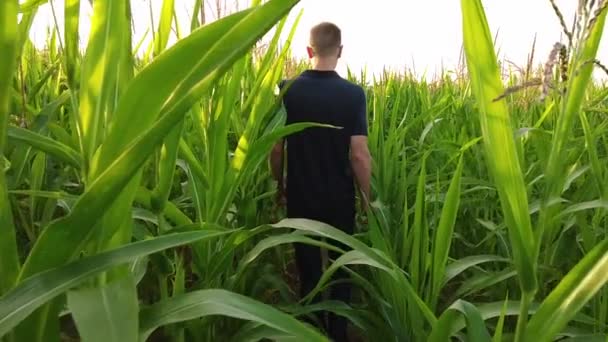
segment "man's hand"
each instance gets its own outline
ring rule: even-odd
[[[286,206],[287,202],[286,193],[285,189],[281,186],[279,185],[276,196],[276,202],[278,207],[282,207]]]
[[[362,195],[360,203],[361,208],[361,212],[365,214],[367,214],[367,213],[369,209],[369,200],[365,197],[367,196]]]
[[[281,214],[282,210],[286,205],[286,198],[283,192],[279,189],[277,192],[274,203],[271,207],[270,216],[270,221],[273,223],[279,222]]]

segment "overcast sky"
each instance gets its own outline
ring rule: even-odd
[[[462,42],[460,0],[303,0],[292,12],[291,19],[303,8],[304,14],[293,43],[294,55],[304,58],[308,31],[311,26],[321,21],[333,21],[342,28],[345,49],[339,72],[344,73],[346,63],[356,71],[365,66],[372,72],[381,71],[385,66],[402,70],[406,67],[420,75],[425,73],[432,75],[442,68],[453,69],[458,64]],[[501,57],[523,66],[531,49],[535,34],[537,36],[537,63],[542,62],[549,53],[553,44],[561,39],[562,33],[557,19],[552,10],[549,0],[484,0],[484,4],[492,32],[498,34],[497,47]],[[134,42],[139,40],[150,25],[149,5],[151,1],[155,25],[162,4],[161,0],[132,0],[135,26]],[[54,25],[50,4],[40,8],[30,35],[38,46],[44,45],[47,27]],[[175,0],[177,16],[183,34],[187,34],[194,0]],[[86,42],[91,11],[88,1],[81,1],[81,20],[82,41]],[[567,18],[572,18],[578,0],[556,0]],[[602,43],[598,57],[608,64],[608,45],[605,38]],[[62,9],[64,0],[53,0],[56,9],[60,9],[57,14],[59,25],[63,26]],[[238,1],[244,7],[245,0],[220,0],[233,8]],[[211,8],[217,0],[206,0]]]

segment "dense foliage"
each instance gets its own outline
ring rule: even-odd
[[[196,1],[189,34],[168,48],[168,38],[175,22],[173,0],[165,0],[154,40],[143,57],[134,57],[129,1],[94,0],[91,33],[84,56],[78,52],[79,0],[66,0],[64,39],[51,32],[45,51],[37,50],[26,37],[38,7],[46,1],[0,1],[0,153],[0,341],[53,341],[81,338],[86,341],[235,341],[280,340],[325,341],[324,333],[300,319],[318,310],[330,310],[351,320],[354,334],[371,341],[445,341],[451,338],[469,341],[606,341],[608,334],[608,119],[608,88],[590,81],[606,18],[607,1],[581,1],[577,25],[563,28],[570,41],[534,54],[548,56],[539,70],[531,58],[530,65],[503,78],[480,0],[461,0],[467,73],[447,74],[433,81],[418,80],[407,73],[386,73],[373,79],[349,73],[347,77],[365,87],[368,101],[370,150],[373,156],[373,201],[367,224],[360,223],[353,237],[321,223],[287,218],[278,206],[266,159],[275,141],[284,136],[311,127],[314,123],[287,126],[275,85],[307,66],[290,58],[290,45],[281,45],[281,34],[292,35],[297,27],[286,27],[285,16],[298,0],[255,1],[251,8],[203,25],[199,19],[203,1]],[[298,241],[336,249],[327,241],[336,240],[349,247],[338,260],[330,260],[316,292],[331,286],[330,275],[341,266],[348,270],[357,290],[351,305],[329,301],[314,304],[298,299],[291,244]],[[270,41],[262,50],[252,46],[274,26]]]

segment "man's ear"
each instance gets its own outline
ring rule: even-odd
[[[315,55],[314,56],[314,51],[312,47],[307,47],[307,52],[310,59],[312,59]]]
[[[339,48],[338,53],[338,58],[341,58],[342,56],[343,48],[342,44]]]

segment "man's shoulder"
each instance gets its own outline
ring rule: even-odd
[[[332,78],[332,82],[323,84],[331,88],[335,88],[337,86],[342,89],[350,93],[354,96],[358,96],[365,95],[364,88],[360,85],[354,82],[349,80],[342,77]],[[308,84],[306,76],[301,74],[296,76],[297,77],[283,79],[279,82],[278,87],[281,90],[288,85],[291,87],[295,84],[300,83]],[[316,84],[317,87],[320,84]]]
[[[290,78],[285,78],[279,81],[277,85],[279,89],[279,90],[283,90],[285,88],[290,88],[295,84],[300,83],[303,79],[301,75],[300,75]]]
[[[354,82],[344,78],[341,78],[341,85],[345,92],[346,91],[349,95],[349,97],[356,98],[365,97],[365,92],[364,88],[360,85]]]
[[[343,81],[346,87],[348,87],[349,90],[356,93],[364,93],[364,90],[362,86],[352,81],[342,78]]]

